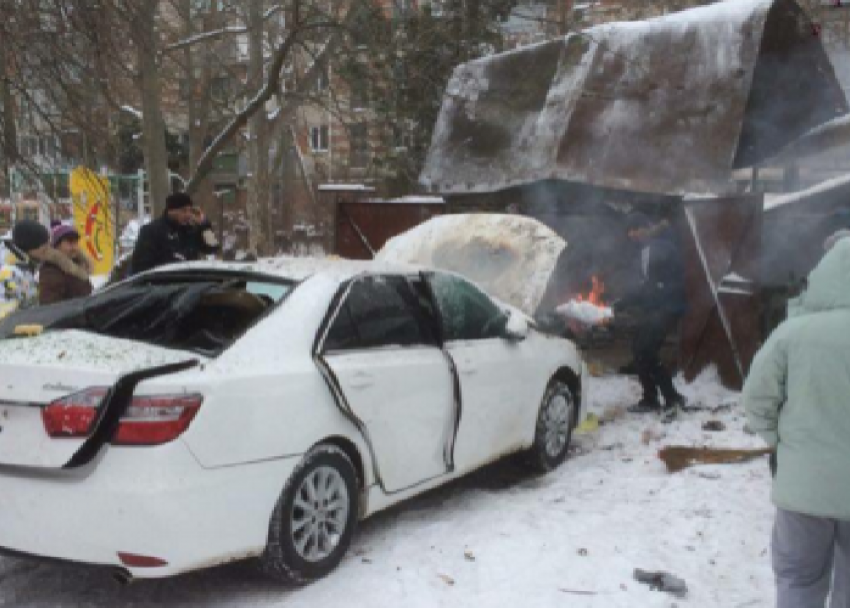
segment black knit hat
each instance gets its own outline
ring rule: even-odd
[[[14,245],[24,252],[28,253],[48,243],[50,239],[50,235],[46,227],[36,221],[30,220],[21,220],[14,225],[12,235]]]
[[[187,194],[183,192],[177,192],[169,195],[166,199],[166,210],[174,210],[192,206],[193,204],[191,197]]]

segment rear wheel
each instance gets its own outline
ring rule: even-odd
[[[310,451],[292,475],[281,495],[271,519],[267,546],[260,560],[261,570],[272,578],[290,584],[304,584],[325,576],[337,566],[349,547],[358,518],[358,485],[355,469],[349,457],[341,450],[333,446],[321,445]]]
[[[568,453],[572,432],[575,424],[576,404],[575,397],[567,384],[557,380],[553,380],[547,389],[540,407],[535,433],[534,443],[528,453],[528,460],[532,468],[540,472],[549,472],[558,466],[565,460]]]

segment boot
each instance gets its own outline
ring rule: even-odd
[[[677,417],[679,409],[685,408],[686,402],[685,397],[677,393],[675,396],[669,399],[665,399],[665,404],[661,411],[661,419],[662,423],[667,424],[671,423]]]
[[[661,407],[660,403],[656,400],[644,398],[638,403],[628,407],[627,411],[631,413],[651,413],[659,411]]]

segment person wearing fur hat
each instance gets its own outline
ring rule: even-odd
[[[93,289],[90,279],[91,269],[91,262],[79,248],[79,233],[72,226],[60,225],[53,229],[51,237],[50,247],[39,253],[36,259],[42,262],[39,272],[39,304],[44,305],[90,295]]]
[[[178,262],[198,260],[203,255],[214,253],[220,248],[211,226],[201,210],[194,206],[191,197],[184,193],[173,193],[167,197],[165,210],[162,216],[141,228],[132,257],[130,274],[134,275],[164,265]]]

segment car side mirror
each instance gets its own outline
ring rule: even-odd
[[[503,337],[508,340],[515,341],[521,341],[527,338],[529,334],[529,325],[527,320],[521,315],[514,312],[509,312],[507,316],[503,332]]]

